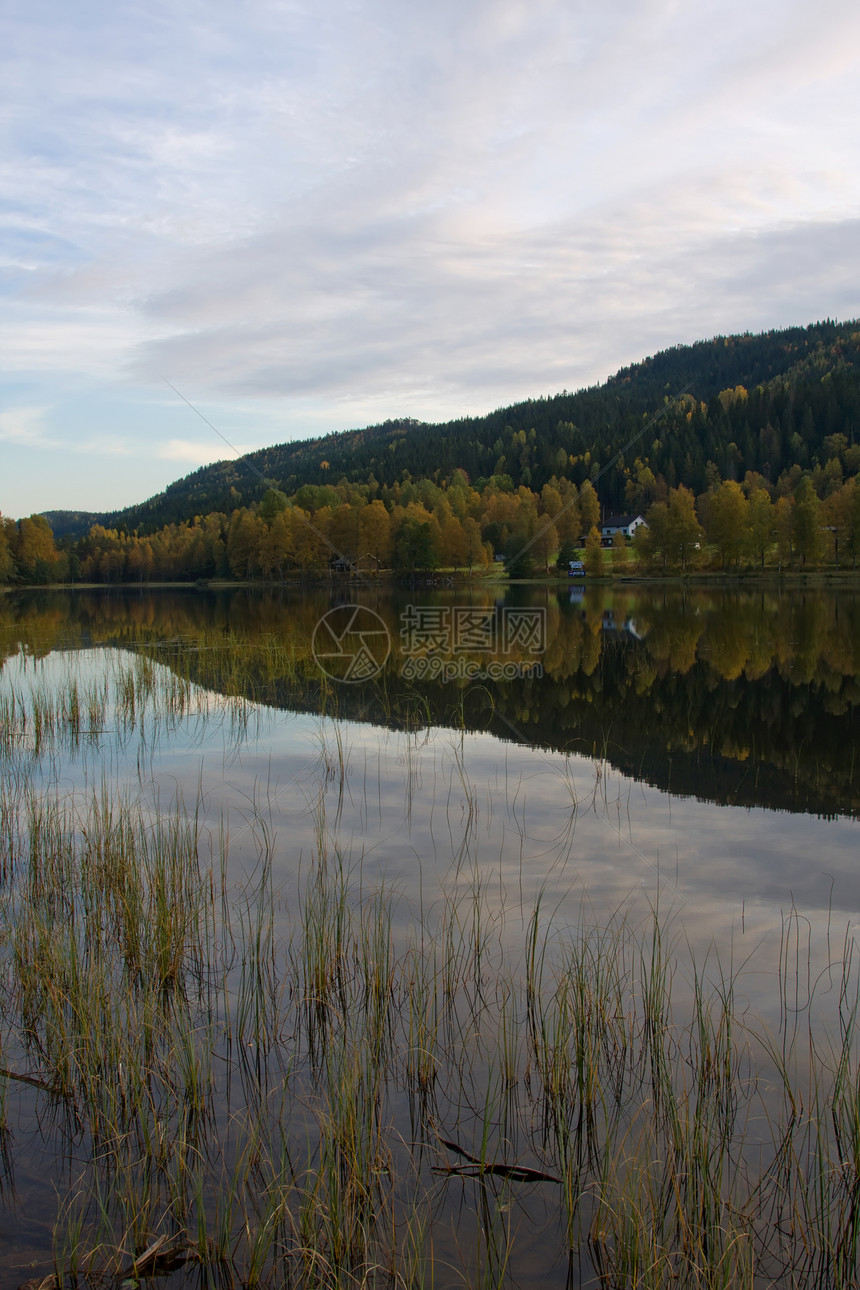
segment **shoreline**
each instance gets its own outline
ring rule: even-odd
[[[761,570],[718,571],[698,570],[694,572],[637,570],[629,572],[595,574],[572,578],[551,574],[518,579],[496,574],[469,575],[450,571],[417,573],[411,576],[387,572],[369,577],[351,575],[331,577],[303,577],[299,575],[284,579],[224,579],[220,578],[173,581],[64,582],[39,584],[0,584],[0,594],[12,594],[16,592],[131,591],[181,590],[194,591],[220,591],[232,589],[306,588],[318,590],[328,585],[342,589],[358,584],[367,587],[388,588],[413,586],[442,590],[485,585],[494,587],[515,586],[567,587],[653,585],[751,588],[757,586],[829,588],[860,586],[859,569]]]

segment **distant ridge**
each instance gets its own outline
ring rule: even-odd
[[[108,517],[106,513],[100,513],[66,510],[50,510],[42,513],[50,524],[54,537],[58,540],[68,537],[78,537],[87,532],[92,525],[98,523],[103,523]]]
[[[82,535],[93,522],[128,531],[146,532],[213,512],[227,513],[259,501],[266,490],[260,475],[291,496],[304,487],[338,484],[389,485],[406,478],[442,481],[462,468],[474,483],[496,476],[504,486],[539,489],[556,474],[580,482],[597,476],[658,412],[665,411],[653,433],[643,434],[628,456],[601,476],[601,496],[609,510],[625,511],[624,489],[634,458],[674,486],[682,482],[698,494],[707,487],[709,462],[726,478],[754,469],[773,479],[796,462],[803,468],[822,460],[826,436],[842,432],[850,443],[860,442],[860,321],[828,321],[758,334],[748,333],[675,346],[618,371],[602,385],[525,401],[486,414],[432,425],[403,417],[368,427],[262,448],[239,460],[224,460],[198,469],[141,504],[105,514],[57,510],[46,513],[57,537]],[[665,412],[666,400],[686,389],[680,404]]]

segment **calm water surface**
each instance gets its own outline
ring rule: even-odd
[[[412,587],[395,593],[338,587],[328,593],[118,591],[11,595],[0,601],[0,696],[61,695],[74,678],[81,693],[107,684],[100,728],[81,723],[76,737],[41,741],[29,728],[3,758],[40,791],[68,801],[95,792],[139,801],[152,818],[183,806],[197,814],[203,846],[215,864],[228,851],[229,879],[240,888],[257,872],[262,849],[270,859],[273,919],[284,938],[321,847],[338,860],[359,892],[386,890],[393,896],[394,935],[405,944],[453,892],[479,890],[498,954],[519,952],[537,903],[567,930],[626,917],[643,928],[657,909],[674,945],[732,968],[743,1003],[777,1036],[799,1020],[812,994],[839,996],[832,965],[860,929],[860,764],[860,598],[852,594],[573,589],[503,592]],[[4,1284],[19,1285],[31,1261],[42,1269],[78,1145],[52,1130],[36,1091],[8,1082],[9,1125],[1,1253]],[[570,1269],[545,1238],[556,1221],[555,1202],[535,1188],[517,1203],[517,1281],[563,1285]],[[479,1239],[482,1221],[474,1185],[458,1179],[437,1195],[446,1260]],[[183,702],[127,708],[118,680],[146,661],[152,693],[185,684]],[[787,1013],[784,978],[787,954],[802,963]],[[450,1242],[451,1215],[460,1213],[460,1241]],[[580,1283],[595,1284],[593,1268],[579,1267]],[[318,625],[334,609],[333,628],[323,637]],[[352,675],[348,670],[365,646],[369,657]]]

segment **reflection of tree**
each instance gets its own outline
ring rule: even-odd
[[[810,683],[819,671],[821,659],[821,647],[830,625],[826,620],[826,607],[818,597],[802,597],[792,605],[791,624],[791,639],[793,647],[791,674],[795,682]]]
[[[697,615],[687,612],[683,601],[678,600],[670,603],[662,614],[654,618],[647,640],[648,650],[652,657],[672,670],[682,674],[688,672],[696,660],[696,648],[703,631],[703,619]]]
[[[139,649],[210,688],[304,711],[318,711],[324,702],[346,716],[400,725],[413,721],[418,699],[436,722],[491,729],[505,739],[516,729],[523,738],[549,747],[590,752],[612,730],[608,759],[632,774],[704,796],[818,811],[860,811],[854,752],[860,733],[860,599],[857,595],[634,592],[616,596],[608,589],[590,588],[578,603],[525,593],[505,606],[539,604],[546,610],[547,645],[540,659],[544,677],[473,685],[402,683],[403,653],[398,620],[407,600],[364,590],[357,597],[385,619],[393,643],[388,669],[378,684],[326,687],[310,648],[316,624],[333,602],[327,595],[294,596],[282,591],[162,592],[15,593],[0,602],[0,658],[18,651],[18,643],[39,656],[55,647],[104,643]],[[491,660],[535,662],[526,650],[491,653],[477,647],[460,655],[482,666]],[[488,592],[471,595],[471,605],[496,615],[501,611]],[[421,591],[422,603],[451,608],[457,598]]]
[[[702,646],[710,665],[723,679],[733,680],[741,674],[750,655],[752,630],[745,604],[741,605],[736,602],[729,610],[730,602],[726,602],[723,613],[714,616],[708,620],[706,639]]]

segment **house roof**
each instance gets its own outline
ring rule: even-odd
[[[606,518],[603,522],[602,528],[615,527],[619,528],[626,527],[637,519],[644,521],[644,517],[639,513],[633,514],[613,515]]]

